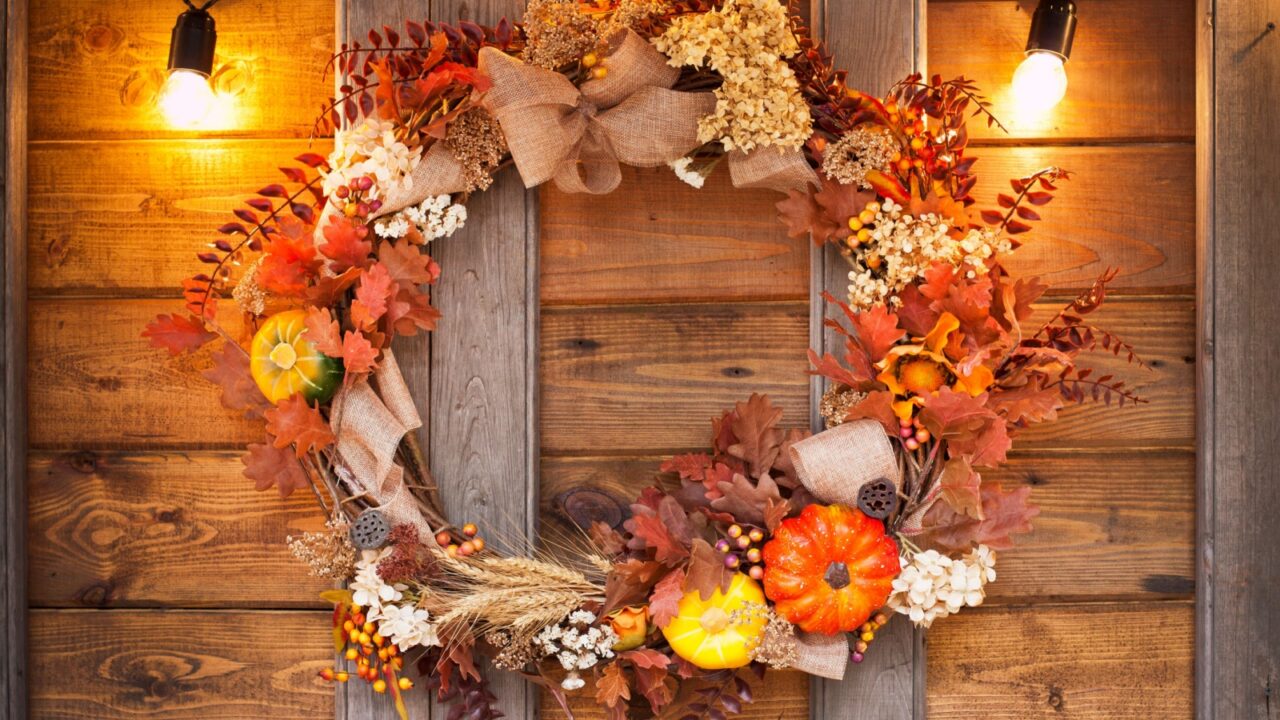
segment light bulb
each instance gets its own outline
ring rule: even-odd
[[[1055,53],[1043,51],[1031,51],[1015,71],[1012,82],[1013,94],[1020,109],[1033,113],[1044,113],[1056,106],[1064,96],[1067,88],[1067,78],[1063,58]]]
[[[207,77],[193,70],[177,69],[171,71],[160,93],[159,106],[162,113],[171,125],[184,128],[196,126],[209,115],[215,104],[215,96]]]

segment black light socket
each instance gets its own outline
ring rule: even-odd
[[[1036,51],[1052,53],[1066,60],[1070,55],[1077,22],[1075,3],[1070,0],[1041,0],[1033,14],[1026,50],[1028,54]]]
[[[172,32],[168,66],[168,70],[191,70],[207,76],[212,72],[216,42],[215,22],[212,16],[204,10],[190,9],[179,15]]]

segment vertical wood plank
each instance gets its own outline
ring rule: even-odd
[[[1214,397],[1213,327],[1214,265],[1212,261],[1214,204],[1214,33],[1213,10],[1215,0],[1197,0],[1196,5],[1196,301],[1196,545],[1196,574],[1194,696],[1196,718],[1213,719],[1214,631],[1214,548],[1213,419]]]
[[[921,56],[924,46],[923,0],[815,0],[815,31],[826,39],[837,66],[848,70],[848,85],[881,96],[897,81],[923,66]],[[884,720],[922,719],[924,715],[924,679],[925,667],[923,635],[899,617],[880,632],[862,664],[849,666],[843,681],[817,681],[812,684],[810,716],[816,720],[852,720],[857,717]],[[840,298],[847,294],[847,267],[832,246],[813,250],[811,265],[811,346],[838,352],[839,342],[833,333],[824,331],[822,320],[826,309],[820,295],[825,290]],[[823,429],[819,409],[824,380],[815,376],[812,382],[811,424],[815,432]]]
[[[1202,127],[1206,178],[1203,232],[1201,360],[1207,366],[1202,393],[1200,436],[1207,531],[1202,581],[1208,583],[1202,617],[1207,623],[1207,687],[1201,686],[1203,718],[1275,718],[1280,710],[1280,607],[1274,592],[1280,585],[1280,552],[1276,552],[1276,516],[1280,511],[1280,485],[1275,482],[1280,449],[1280,367],[1263,359],[1275,352],[1280,313],[1274,289],[1280,263],[1275,246],[1280,212],[1273,195],[1280,184],[1280,154],[1258,151],[1258,140],[1280,133],[1280,119],[1273,110],[1280,101],[1280,33],[1276,29],[1278,2],[1258,0],[1250,2],[1216,2],[1212,7],[1212,37],[1208,71],[1212,82]]]
[[[384,24],[402,32],[404,20],[411,19],[421,21],[428,16],[430,0],[337,0],[335,51],[344,43],[358,42],[368,47],[368,30],[375,29],[381,34]],[[430,455],[430,429],[436,416],[431,404],[431,336],[423,334],[415,337],[397,339],[394,347],[397,359],[423,420],[423,425],[417,432],[420,446]],[[397,717],[390,696],[375,694],[368,683],[353,681],[336,686],[335,713],[337,720],[366,720]],[[432,716],[432,704],[427,689],[405,693],[405,701],[412,720],[426,720]],[[439,474],[439,469],[433,467],[437,478],[447,477]]]
[[[3,17],[0,87],[5,91],[3,137],[6,154],[0,176],[4,189],[0,210],[4,222],[3,289],[0,298],[3,333],[0,337],[0,356],[3,360],[3,378],[0,382],[0,405],[5,413],[0,431],[0,454],[4,465],[0,482],[5,526],[0,538],[0,556],[5,564],[0,574],[0,611],[5,614],[0,630],[0,708],[6,717],[19,718],[27,716],[26,661],[27,626],[26,559],[26,407],[25,384],[26,356],[26,183],[27,131],[26,81],[27,0],[6,0]]]

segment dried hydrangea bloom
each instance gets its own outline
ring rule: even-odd
[[[553,70],[578,61],[599,44],[598,29],[593,19],[583,12],[577,0],[529,0],[523,20],[526,39],[526,45],[522,57],[526,63]]]
[[[900,302],[897,296],[908,285],[923,277],[927,269],[940,261],[959,269],[961,276],[973,279],[985,273],[991,259],[1012,249],[1008,238],[989,228],[967,230],[959,237],[955,237],[956,231],[947,219],[934,213],[925,213],[918,217],[903,213],[904,207],[886,198],[875,213],[874,221],[869,224],[869,237],[861,244],[862,254],[849,274],[849,303],[856,309],[866,309],[882,301],[894,307]]]
[[[485,190],[493,183],[493,174],[507,152],[507,146],[502,132],[495,118],[484,109],[477,107],[464,112],[448,125],[445,144],[464,169],[467,185],[466,191]]]
[[[727,0],[719,10],[678,17],[665,32],[652,40],[657,49],[667,55],[671,65],[712,69],[723,77],[725,82],[714,92],[717,101],[715,112],[699,121],[699,138],[703,143],[719,139],[726,150],[750,151],[758,147],[800,148],[812,133],[811,117],[794,73],[784,60],[798,52],[799,47],[791,31],[787,9],[776,0]]]
[[[893,582],[893,591],[886,604],[898,613],[906,615],[916,626],[928,628],[935,620],[954,614],[964,607],[978,607],[985,598],[985,586],[996,579],[994,551],[984,545],[978,545],[960,559],[953,559],[934,550],[918,552],[902,559],[902,572]]]
[[[367,197],[378,198],[391,194],[408,192],[412,185],[411,174],[421,159],[422,147],[411,148],[396,138],[394,122],[366,116],[356,127],[336,132],[334,151],[329,156],[330,171],[324,172],[324,193],[331,198],[339,187],[349,184],[352,180],[364,176],[372,177],[375,184]]]
[[[257,283],[257,272],[263,258],[260,258],[247,268],[241,279],[232,291],[232,296],[243,312],[255,315],[261,315],[265,312],[266,300],[266,291]]]
[[[834,143],[827,147],[823,154],[822,172],[828,177],[842,184],[859,186],[864,189],[872,189],[866,179],[867,171],[884,169],[892,160],[898,149],[890,131],[886,127],[864,124],[854,129]]]

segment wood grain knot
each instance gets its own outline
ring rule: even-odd
[[[101,674],[105,679],[134,687],[142,691],[136,701],[172,698],[180,693],[195,689],[197,684],[207,683],[214,678],[231,675],[243,669],[246,665],[229,659],[214,657],[204,657],[191,654],[157,649],[146,651],[125,652],[107,657],[100,667]]]
[[[91,56],[100,56],[113,54],[124,45],[125,35],[122,29],[116,26],[99,23],[86,27],[80,35],[78,44],[84,53]]]
[[[606,492],[594,488],[580,487],[567,490],[557,495],[554,501],[554,505],[560,514],[571,522],[584,529],[590,528],[593,522],[602,522],[611,527],[616,528],[620,526],[627,514],[621,502]]]
[[[78,451],[68,455],[66,459],[68,466],[74,470],[83,474],[92,474],[96,472],[98,468],[98,457],[93,451]]]
[[[724,368],[721,370],[721,374],[727,377],[736,378],[745,378],[755,376],[755,371],[744,367],[733,366]]]
[[[109,606],[113,600],[115,587],[113,582],[107,580],[89,584],[77,590],[73,598],[76,603],[83,606],[100,608]]]
[[[599,349],[601,346],[598,341],[587,338],[572,338],[563,342],[563,347],[568,350],[589,352]]]
[[[1065,705],[1064,690],[1055,686],[1049,686],[1048,703],[1056,712],[1065,712]]]

